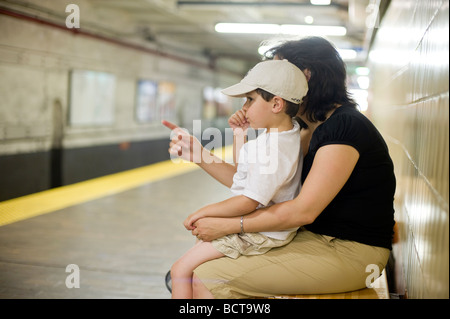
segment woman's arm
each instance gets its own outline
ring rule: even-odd
[[[295,199],[274,205],[270,207],[257,210],[244,218],[244,231],[249,232],[276,231],[306,225],[312,223],[332,200],[342,188],[350,176],[359,158],[359,152],[354,148],[347,145],[342,145],[334,144],[321,147],[317,152],[311,169],[303,185],[299,195]],[[204,241],[209,241],[228,234],[240,232],[240,217],[234,218],[206,218],[200,219],[193,225],[197,227],[191,232],[195,236],[199,234]]]

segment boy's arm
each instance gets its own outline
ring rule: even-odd
[[[203,148],[199,141],[188,133],[173,123],[163,120],[162,124],[172,130],[176,133],[170,143],[169,153],[173,156],[178,156],[185,160],[195,163],[206,172],[218,181],[227,187],[231,187],[233,182],[233,177],[236,172],[236,166],[228,163],[213,154],[209,151]]]
[[[186,229],[191,230],[195,227],[191,226],[199,219],[205,217],[233,217],[245,215],[252,212],[256,209],[259,204],[260,203],[250,198],[243,195],[238,195],[223,201],[205,206],[189,216],[184,223]]]

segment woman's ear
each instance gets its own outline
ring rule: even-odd
[[[311,77],[311,73],[310,69],[307,69],[307,68],[303,70],[303,74],[304,73],[307,80],[308,83]]]
[[[272,100],[273,105],[272,106],[272,112],[276,114],[277,114],[284,110],[285,104],[285,100],[278,96],[274,96]]]

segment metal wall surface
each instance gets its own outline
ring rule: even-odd
[[[387,140],[394,161],[397,180],[396,205],[396,214],[398,242],[394,246],[394,254],[397,266],[397,287],[400,294],[405,294],[409,298],[449,298],[449,61],[449,0],[424,1],[420,0],[393,0],[377,30],[376,37],[369,56],[372,86],[369,105],[371,117]]]

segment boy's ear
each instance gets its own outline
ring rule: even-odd
[[[272,106],[272,112],[276,114],[277,114],[283,111],[285,106],[285,100],[278,96],[274,96],[273,100],[272,101],[273,105]]]

